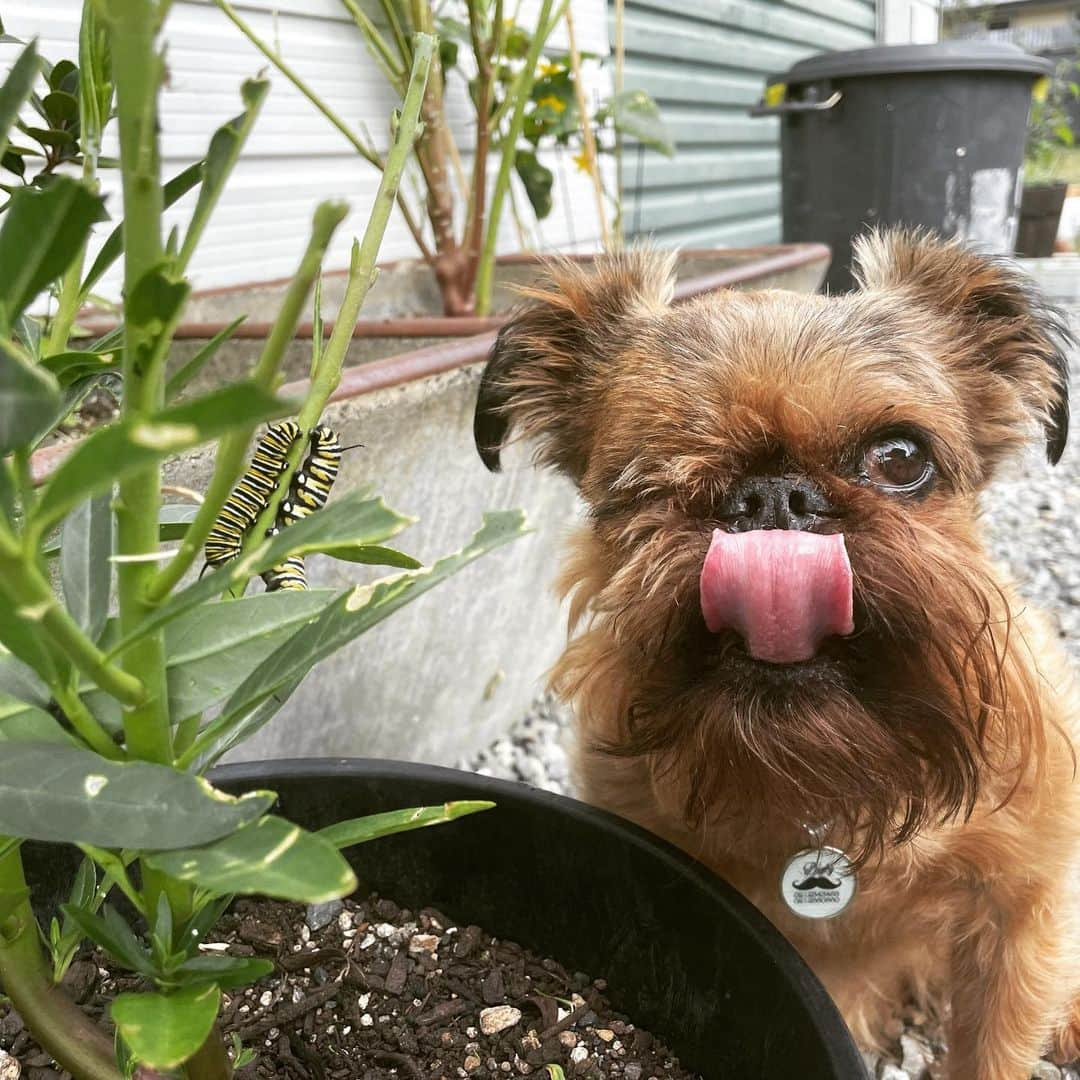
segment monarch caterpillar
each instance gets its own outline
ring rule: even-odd
[[[229,497],[207,539],[205,549],[207,566],[215,567],[239,555],[245,534],[266,507],[281,475],[287,469],[287,456],[301,434],[300,426],[291,420],[271,426],[258,444],[249,469]],[[301,467],[293,477],[288,495],[279,506],[277,520],[267,533],[272,536],[288,525],[313,513],[324,505],[338,472],[342,450],[336,435],[328,426],[317,425],[309,436],[310,449]],[[307,589],[307,581],[303,556],[292,556],[261,575],[269,591]]]
[[[229,496],[208,535],[205,545],[206,566],[216,567],[236,557],[240,552],[244,536],[264,509],[287,465],[287,455],[301,434],[300,426],[294,421],[284,421],[270,426],[258,443],[248,470]]]
[[[301,591],[307,589],[307,578],[305,565],[303,557],[299,555],[292,555],[280,564],[260,574],[268,592],[283,590],[294,590]],[[281,531],[276,525],[268,529],[268,536],[275,536]]]
[[[339,470],[342,449],[337,436],[332,429],[324,425],[318,425],[312,431],[310,437],[310,450],[307,457],[293,478],[288,498],[283,501],[279,509],[279,516],[284,526],[306,517],[320,509],[325,503]]]

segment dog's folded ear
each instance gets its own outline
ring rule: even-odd
[[[632,338],[635,321],[657,315],[671,300],[674,282],[674,254],[639,248],[597,258],[592,267],[567,260],[552,261],[542,282],[523,291],[526,302],[501,329],[481,379],[474,421],[474,439],[483,462],[491,472],[500,468],[500,452],[512,427],[537,440],[537,461],[557,468],[578,482],[584,473],[599,416],[599,405],[613,359]]]
[[[1030,278],[1010,259],[976,253],[954,240],[945,241],[921,229],[871,232],[855,240],[854,274],[863,290],[899,290],[951,331],[955,348],[946,359],[965,366],[979,381],[972,383],[983,420],[995,417],[1001,411],[990,405],[989,391],[1015,397],[1045,428],[1047,458],[1055,465],[1065,449],[1069,423],[1069,349],[1076,345],[1063,315],[1044,300]]]

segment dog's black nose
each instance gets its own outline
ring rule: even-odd
[[[821,517],[830,515],[833,508],[821,489],[805,477],[791,476],[750,476],[742,479],[729,489],[718,509],[718,517],[728,524],[732,531],[741,532],[764,529],[810,530],[819,522]]]

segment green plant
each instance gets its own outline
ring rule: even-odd
[[[1080,64],[1075,60],[1066,60],[1059,63],[1053,76],[1033,99],[1029,119],[1025,156],[1025,180],[1034,183],[1044,183],[1067,178],[1062,175],[1062,165],[1076,141],[1069,107],[1080,95],[1080,83],[1076,82]]]
[[[332,337],[316,348],[310,385],[301,402],[277,397],[280,364],[346,206],[334,201],[318,206],[306,248],[251,377],[194,400],[177,400],[193,364],[169,374],[169,345],[189,292],[185,271],[262,105],[268,84],[258,79],[244,83],[240,114],[214,134],[203,162],[166,184],[160,183],[156,104],[165,66],[156,40],[170,0],[87,0],[82,23],[79,86],[80,179],[62,175],[15,190],[0,223],[0,738],[0,982],[36,1038],[78,1080],[118,1080],[122,1076],[229,1077],[235,1064],[214,1028],[221,992],[266,974],[266,961],[198,953],[198,945],[237,892],[312,903],[348,894],[357,884],[341,849],[380,836],[439,823],[491,805],[471,802],[410,809],[307,832],[272,814],[273,792],[227,797],[201,775],[224,753],[268,721],[318,662],[481,555],[522,533],[523,520],[515,511],[489,515],[467,546],[427,567],[383,544],[411,521],[367,493],[351,493],[269,538],[279,493],[246,536],[239,557],[191,581],[207,534],[244,466],[252,436],[263,422],[289,415],[310,432],[335,386],[358,311],[374,276],[377,252],[414,139],[436,39],[419,33],[412,41],[409,79],[375,203],[362,240],[354,243],[346,293]],[[120,995],[111,1008],[118,1035],[115,1047],[62,993],[57,983],[84,938],[144,980],[145,992]],[[31,452],[68,413],[84,383],[106,377],[118,380],[121,415],[79,444],[39,489],[31,480]],[[245,594],[250,580],[291,554],[312,552],[398,569],[392,576],[348,589]],[[75,845],[85,858],[62,913],[43,931],[36,922],[20,855],[24,840]],[[94,281],[122,256],[125,300],[122,329],[79,350],[70,344],[75,315]],[[123,217],[86,270],[86,243],[103,214],[91,145],[114,112],[119,135]],[[162,504],[161,467],[166,457],[216,442],[215,468],[201,507],[184,515]],[[0,91],[0,133],[7,135],[39,69],[36,46],[28,45]],[[163,206],[193,186],[199,191],[184,234],[162,237]],[[51,290],[57,302],[47,318],[27,314],[32,304]],[[286,492],[302,448],[299,440],[277,491]],[[120,894],[138,921],[130,924],[111,901]]]
[[[535,23],[527,25],[505,12],[503,0],[455,0],[445,5],[426,0],[379,0],[379,22],[367,14],[359,0],[341,0],[365,39],[373,59],[395,92],[403,94],[412,60],[411,33],[439,33],[442,44],[427,89],[422,113],[424,123],[416,154],[431,242],[415,211],[399,193],[400,207],[422,258],[433,268],[447,315],[487,314],[490,310],[496,242],[507,199],[513,199],[511,177],[517,175],[537,221],[551,213],[554,176],[537,155],[547,145],[577,148],[576,161],[602,191],[597,155],[615,153],[615,137],[626,136],[668,155],[675,151],[654,101],[641,90],[622,91],[602,101],[593,116],[588,116],[581,81],[581,61],[598,59],[572,50],[553,54],[546,46],[553,31],[565,17],[572,31],[569,0],[541,0]],[[382,169],[382,159],[370,139],[357,136],[314,92],[278,51],[262,41],[226,0],[214,0],[239,29],[324,115],[368,162]],[[471,173],[466,177],[444,105],[450,78],[464,80],[476,120]],[[618,215],[618,194],[602,193],[610,204]],[[600,217],[606,237],[606,208],[600,205]],[[493,185],[489,174],[494,160],[498,162]]]

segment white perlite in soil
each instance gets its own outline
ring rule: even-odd
[[[1060,465],[1050,468],[1040,450],[1034,447],[1023,462],[1002,474],[983,499],[985,528],[994,554],[1014,575],[1024,596],[1052,616],[1073,662],[1080,660],[1080,496],[1080,419],[1073,440]],[[528,715],[506,736],[461,766],[483,774],[517,780],[551,791],[569,794],[568,750],[571,740],[569,711],[548,695],[538,700]],[[908,1013],[889,1055],[866,1055],[869,1075],[878,1080],[935,1080],[943,1074],[936,1058],[941,1045],[921,1014]],[[1033,1080],[1080,1080],[1080,1068],[1062,1069],[1042,1061]],[[1073,415],[1080,418],[1080,358],[1073,356]],[[1072,310],[1073,331],[1080,334],[1080,307]]]

